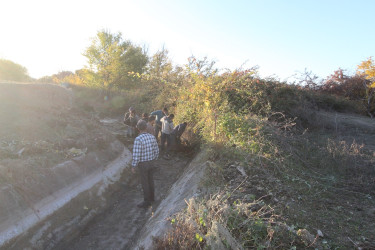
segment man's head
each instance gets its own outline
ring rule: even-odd
[[[152,124],[154,123],[156,118],[155,115],[152,115],[148,117],[148,122]]]
[[[168,115],[168,111],[167,107],[164,107],[162,110],[162,112],[166,115]]]
[[[149,117],[148,113],[143,113],[142,115],[142,119],[146,121],[148,121]]]
[[[129,111],[130,113],[135,114],[135,108],[131,107],[130,106]]]
[[[147,122],[141,119],[141,120],[138,121],[136,126],[139,131],[141,132],[146,130],[147,126]]]
[[[171,120],[175,119],[174,118],[174,114],[171,114],[167,117]]]

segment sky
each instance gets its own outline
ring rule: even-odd
[[[347,70],[348,74],[354,74],[358,64],[375,54],[375,24],[374,19],[375,1],[369,0],[232,0],[225,1],[217,0],[105,0],[100,1],[94,0],[0,0],[0,58],[10,60],[25,67],[31,77],[38,78],[67,70],[73,72],[88,65],[87,59],[82,55],[98,32],[104,29],[114,33],[121,32],[123,38],[148,49],[149,56],[164,47],[168,50],[172,62],[177,65],[187,64],[187,58],[193,55],[199,58],[207,57],[216,62],[216,66],[222,69],[250,68],[258,65],[260,75],[264,77],[272,76],[286,81],[294,75],[308,70],[324,79],[339,68]]]

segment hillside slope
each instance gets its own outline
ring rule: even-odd
[[[347,249],[354,248],[370,249],[375,246],[375,120],[359,115],[315,110],[308,110],[303,114],[313,126],[303,131],[296,129],[287,129],[276,122],[254,116],[245,116],[240,118],[251,125],[249,144],[268,151],[251,154],[242,151],[238,144],[225,149],[219,145],[209,146],[205,174],[202,179],[191,181],[200,184],[201,195],[193,194],[203,212],[209,204],[222,204],[222,209],[250,207],[250,212],[265,213],[266,217],[247,218],[231,231],[238,242],[249,237],[247,241],[241,242],[246,246],[258,247],[271,246],[273,241],[286,248],[298,246],[334,249],[339,248]],[[37,218],[41,212],[34,206],[45,197],[91,173],[104,170],[126,151],[120,165],[129,161],[129,152],[116,138],[116,133],[121,130],[120,118],[115,120],[116,127],[103,126],[95,110],[94,101],[89,108],[76,105],[75,92],[55,85],[4,84],[0,85],[0,201],[0,207],[1,229],[15,224],[26,210],[31,211]],[[48,221],[29,236],[30,240],[12,242],[13,246],[48,248],[59,247],[63,249],[71,247],[77,249],[90,246],[104,249],[108,246],[131,246],[130,241],[136,239],[136,233],[141,231],[142,237],[138,245],[142,245],[142,239],[147,239],[148,246],[159,227],[142,229],[143,224],[153,225],[160,219],[153,216],[152,211],[147,211],[146,215],[150,220],[138,220],[143,212],[130,209],[138,200],[134,186],[130,188],[131,194],[120,193],[123,184],[119,183],[109,197],[106,205],[91,192],[87,192],[85,197],[66,210],[68,214],[58,218],[68,218],[68,224],[75,225],[78,220],[89,222],[87,226],[74,227],[76,232],[69,235],[69,226],[65,222],[49,234],[52,228]],[[163,198],[189,159],[185,156],[176,158],[170,162],[159,160],[159,167],[167,166],[157,176]],[[179,197],[175,191],[166,201],[160,200],[161,208],[155,207],[155,213],[161,214],[164,206],[168,209],[168,200],[179,201],[180,205],[186,203],[182,200],[189,197]],[[109,241],[100,240],[101,228],[125,230],[115,234],[107,233]],[[286,235],[273,233],[275,221],[289,230]],[[199,233],[216,224],[210,225],[198,216],[195,226],[204,228]],[[312,239],[304,243],[296,232],[308,232]],[[127,233],[127,222],[138,227]],[[168,218],[160,218],[173,229],[165,219],[179,218],[168,213]],[[122,175],[121,181],[128,185],[129,177]],[[208,234],[199,244],[206,244],[210,238]],[[197,244],[195,233],[188,239]],[[218,202],[211,197],[222,197]],[[250,225],[247,229],[244,223],[250,221]],[[181,183],[187,182],[182,175]],[[83,213],[74,217],[76,211]],[[121,210],[127,207],[130,212]],[[88,197],[95,199],[90,203]],[[62,239],[69,240],[59,244]]]
[[[267,248],[274,249],[375,249],[375,121],[368,117],[352,114],[323,111],[312,111],[304,115],[313,124],[312,128],[301,131],[297,129],[286,130],[276,122],[266,120],[263,124],[263,133],[254,136],[254,141],[263,145],[268,151],[259,155],[243,152],[235,145],[227,149],[216,145],[211,150],[210,163],[203,181],[203,187],[212,190],[207,194],[197,198],[193,206],[188,204],[188,208],[170,217],[175,223],[174,227],[166,234],[158,239],[157,249],[173,248],[181,244],[186,248],[203,248],[208,245],[212,247],[226,245],[230,241],[247,249]],[[216,227],[218,222],[225,231],[218,235]],[[222,238],[221,242],[213,241],[212,236]],[[195,235],[202,236],[201,240],[196,240]]]
[[[0,245],[21,234],[67,203],[78,194],[96,183],[107,178],[104,167],[111,161],[120,156],[124,150],[124,146],[107,130],[89,113],[73,106],[74,94],[69,90],[55,85],[43,84],[14,84],[0,83],[0,201]],[[95,182],[87,183],[87,187],[79,187],[81,181],[89,177]],[[93,177],[99,171],[101,176]]]

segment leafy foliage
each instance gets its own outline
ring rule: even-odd
[[[152,57],[148,65],[148,68],[147,73],[151,76],[156,77],[154,78],[159,78],[161,77],[165,79],[168,78],[173,69],[173,66],[171,61],[168,56],[168,50],[163,47],[163,48],[155,53]]]
[[[328,77],[326,81],[320,86],[319,91],[325,93],[341,96],[347,97],[351,100],[362,100],[365,94],[365,90],[363,86],[363,81],[364,81],[363,77],[359,76],[360,75],[350,76],[346,75],[344,70],[338,68],[332,75]]]
[[[363,81],[363,83],[365,90],[366,95],[365,93],[366,102],[365,104],[367,113],[373,118],[375,115],[375,65],[373,60],[371,57],[361,63],[357,68],[357,73],[362,76],[364,76],[367,81]]]
[[[142,48],[135,46],[129,41],[123,41],[121,33],[112,34],[108,31],[102,31],[98,32],[96,37],[92,40],[92,44],[87,48],[83,55],[87,57],[90,70],[85,72],[89,75],[84,74],[83,76],[88,76],[90,81],[100,81],[95,85],[100,85],[106,88],[110,89],[114,87],[125,87],[129,79],[128,74],[131,72],[142,73],[145,69],[148,59]],[[93,74],[98,76],[96,77],[92,77]]]
[[[358,65],[358,72],[360,75],[364,75],[366,79],[371,81],[370,87],[373,88],[375,88],[375,65],[373,60],[371,56],[370,58],[369,58],[361,63],[362,64]]]
[[[27,81],[31,80],[29,76],[26,68],[20,65],[9,60],[1,59],[0,60],[0,80],[19,81]]]
[[[337,70],[322,83],[317,90],[321,93],[326,93],[331,95],[342,96],[350,100],[356,101],[363,104],[362,112],[367,113],[370,117],[374,117],[375,113],[375,76],[375,67],[371,57],[369,59],[362,62],[357,68],[357,74],[350,76],[345,74],[344,70],[340,69]]]

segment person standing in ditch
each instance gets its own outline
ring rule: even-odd
[[[139,119],[139,117],[136,113],[135,109],[132,107],[130,107],[128,112],[124,115],[124,119],[123,122],[126,126],[127,124],[127,136],[129,137],[133,137],[133,138],[137,135],[136,130],[136,125]]]
[[[164,157],[168,159],[170,158],[170,152],[171,152],[174,141],[173,140],[174,138],[172,134],[173,132],[174,126],[173,124],[174,114],[170,114],[169,116],[165,116],[161,119],[162,125],[161,144],[161,151],[164,151],[165,146],[165,142],[167,142],[167,149]]]
[[[147,123],[143,120],[139,120],[137,124],[137,128],[139,131],[139,135],[135,139],[133,148],[132,171],[134,174],[137,168],[139,174],[144,196],[144,201],[136,206],[142,208],[148,208],[155,199],[155,195],[153,175],[154,165],[154,161],[158,158],[159,152],[158,144],[154,135],[147,133]]]
[[[175,139],[175,144],[177,145],[181,145],[181,137],[185,130],[187,126],[187,122],[184,122],[180,124],[175,127],[172,133],[174,135]]]
[[[152,112],[150,115],[154,115],[156,117],[155,126],[154,124],[155,130],[155,136],[158,141],[159,132],[160,133],[162,128],[162,124],[161,120],[164,116],[168,116],[168,110],[165,106],[162,110],[157,110]]]
[[[147,127],[146,131],[151,134],[154,135],[155,133],[154,134],[154,129],[155,119],[156,119],[154,115],[152,115],[148,117]]]

